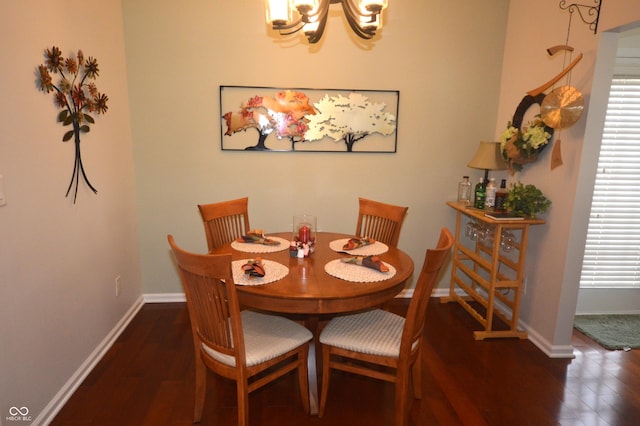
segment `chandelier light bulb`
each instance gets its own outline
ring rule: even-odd
[[[266,0],[265,8],[266,10],[266,19],[267,23],[275,26],[280,25],[284,25],[292,21],[291,9],[289,6],[289,0]]]

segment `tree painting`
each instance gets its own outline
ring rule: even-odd
[[[314,105],[317,112],[306,117],[308,121],[308,128],[304,136],[307,141],[315,141],[327,137],[337,142],[345,142],[347,152],[352,152],[355,143],[375,133],[385,136],[392,134],[396,128],[396,116],[384,111],[386,104],[372,102],[365,96],[358,93],[350,93],[347,97],[340,95],[330,97],[326,95]]]
[[[295,150],[295,143],[304,142],[308,119],[315,114],[315,109],[310,105],[308,96],[301,92],[290,90],[285,90],[277,93],[273,96],[253,96],[242,103],[240,111],[228,111],[223,115],[227,129],[224,135],[229,136],[235,133],[253,128],[257,130],[259,136],[256,145],[244,149],[249,150],[269,150],[265,143],[267,138],[274,130],[278,139],[289,138],[291,142],[292,150]]]

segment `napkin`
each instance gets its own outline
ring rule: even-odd
[[[279,245],[281,242],[265,237],[263,230],[251,230],[247,234],[242,236],[237,239],[237,242],[244,243],[248,243],[268,245]]]
[[[246,264],[242,265],[242,269],[246,275],[249,275],[249,277],[265,277],[265,269],[261,258],[257,258],[255,259],[250,259]]]
[[[351,250],[368,245],[375,243],[375,240],[368,237],[356,237],[349,239],[347,243],[343,246],[343,250]]]
[[[378,256],[371,255],[369,256],[358,256],[343,258],[342,257],[341,262],[346,263],[354,264],[367,267],[373,269],[377,270],[381,272],[388,272],[389,270],[388,266],[381,261]]]

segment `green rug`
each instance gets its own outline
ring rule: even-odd
[[[622,314],[607,314],[605,315],[576,315],[574,322],[575,328],[591,338],[605,348],[610,350],[631,349],[640,348],[640,315]]]

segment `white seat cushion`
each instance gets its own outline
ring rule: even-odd
[[[387,311],[377,309],[361,313],[333,318],[327,325],[322,332],[319,339],[322,344],[367,354],[395,357],[399,356],[400,345],[405,319],[400,316]]]
[[[247,366],[252,366],[274,358],[298,347],[313,338],[312,333],[306,328],[295,322],[283,317],[264,314],[248,310],[241,312],[242,325],[244,334]],[[227,365],[235,366],[235,357],[222,354],[203,344],[203,350],[213,358]]]

